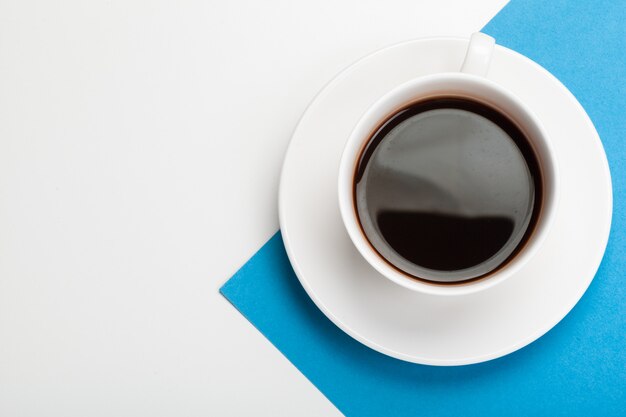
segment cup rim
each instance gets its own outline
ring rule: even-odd
[[[536,254],[544,240],[554,219],[559,193],[557,164],[554,151],[545,130],[537,116],[514,94],[498,84],[482,76],[459,72],[442,72],[412,79],[393,88],[370,105],[353,128],[346,142],[339,164],[338,187],[339,208],[344,225],[352,242],[366,261],[386,278],[410,290],[435,295],[465,295],[485,290],[503,282],[517,272]],[[419,279],[393,266],[375,250],[361,228],[352,196],[353,183],[356,161],[361,150],[366,144],[368,135],[361,132],[363,125],[371,124],[371,120],[375,119],[375,124],[381,122],[385,117],[376,117],[382,106],[408,90],[412,90],[443,80],[451,80],[479,84],[494,91],[520,109],[536,133],[533,137],[533,142],[539,141],[544,149],[540,162],[544,190],[551,190],[550,194],[543,197],[541,212],[531,236],[522,249],[502,268],[481,278],[457,283],[440,283]],[[385,113],[389,115],[410,104],[412,99],[393,106],[394,110]],[[427,98],[427,93],[422,97],[416,97],[415,101]],[[518,125],[519,120],[511,117]],[[545,181],[551,182],[547,188]],[[524,132],[526,126],[520,126]]]

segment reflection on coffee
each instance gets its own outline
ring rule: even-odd
[[[541,208],[542,184],[538,161],[529,141],[518,127],[506,116],[494,108],[473,100],[459,97],[438,97],[415,103],[388,118],[370,137],[359,158],[354,179],[354,198],[360,225],[371,245],[389,264],[413,277],[433,282],[454,283],[482,277],[500,268],[515,256],[532,233]]]

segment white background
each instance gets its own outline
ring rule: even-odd
[[[342,68],[376,49],[411,38],[439,35],[466,36],[480,28],[505,5],[505,0],[371,1],[205,1],[0,1],[0,416],[110,416],[337,416],[340,412],[218,293],[218,288],[278,229],[276,196],[281,160],[297,120],[314,94]]]

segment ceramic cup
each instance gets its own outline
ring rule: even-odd
[[[411,80],[397,87],[379,99],[368,109],[357,123],[347,141],[340,163],[338,181],[339,206],[346,229],[354,245],[369,264],[388,279],[408,289],[429,294],[446,295],[463,295],[485,290],[508,279],[526,264],[538,251],[553,222],[559,193],[557,163],[548,137],[539,120],[528,107],[509,91],[486,77],[495,45],[494,39],[482,33],[475,33],[470,39],[465,59],[459,72],[438,73]],[[478,279],[459,283],[438,283],[417,279],[393,266],[376,252],[364,234],[360,225],[353,197],[354,177],[358,158],[373,132],[380,123],[411,103],[434,97],[452,95],[477,100],[497,109],[515,123],[524,133],[537,156],[542,175],[543,198],[539,216],[531,235],[517,254],[502,267]]]

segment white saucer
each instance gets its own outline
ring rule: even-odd
[[[611,180],[605,153],[595,129],[582,107],[565,87],[544,69],[529,59],[503,47],[496,47],[488,77],[506,87],[525,101],[541,120],[553,143],[562,175],[562,194],[554,225],[538,255],[515,276],[488,290],[467,296],[445,297],[415,293],[387,280],[370,267],[353,246],[341,221],[337,198],[338,167],[344,144],[357,120],[375,100],[396,86],[412,78],[436,72],[455,71],[460,68],[467,46],[467,39],[438,38],[407,42],[381,50],[359,61],[341,73],[320,92],[307,109],[294,134],[283,166],[279,200],[281,229],[289,258],[305,290],[326,316],[353,338],[382,353],[411,362],[434,365],[456,365],[476,363],[506,355],[536,340],[560,321],[573,307],[590,284],[602,258],[609,234],[612,206]]]

